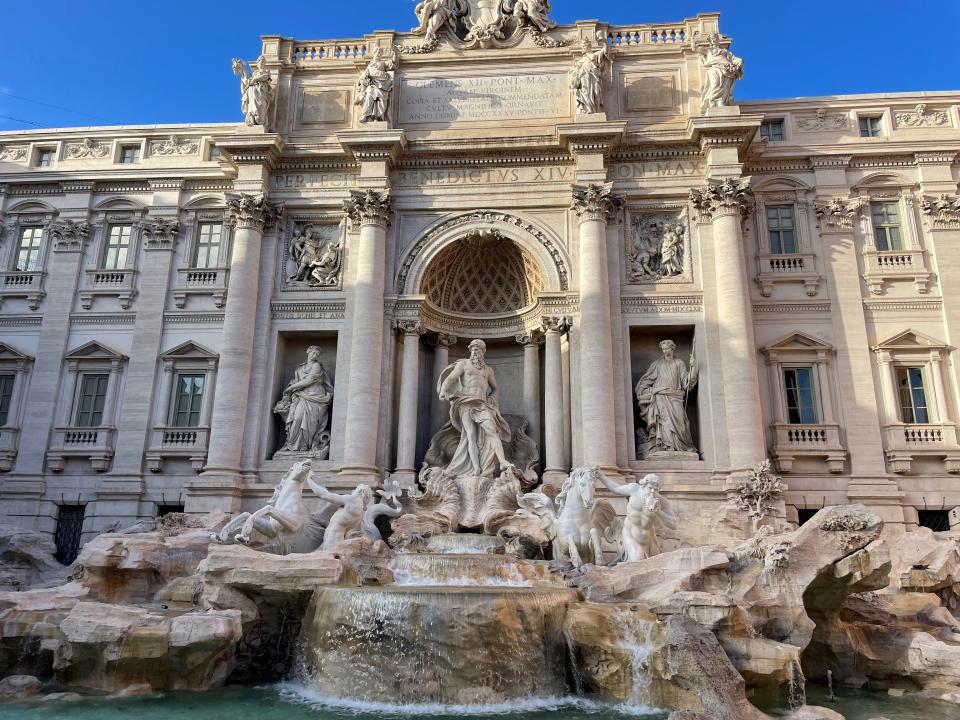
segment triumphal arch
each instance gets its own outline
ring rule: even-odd
[[[236,511],[259,507],[292,463],[309,457],[317,478],[330,488],[379,487],[387,475],[409,491],[438,460],[480,470],[492,456],[442,439],[450,423],[504,442],[506,458],[531,483],[558,484],[577,467],[597,467],[617,482],[657,472],[680,518],[673,540],[697,545],[724,531],[724,518],[712,515],[737,477],[768,457],[788,487],[781,513],[796,523],[824,505],[858,501],[876,508],[891,528],[956,520],[960,404],[953,356],[960,331],[958,246],[958,93],[889,94],[739,102],[736,83],[751,69],[712,13],[661,25],[555,24],[546,1],[426,0],[418,4],[409,31],[377,31],[356,39],[309,41],[265,35],[258,59],[234,61],[244,121],[220,124],[35,130],[0,134],[0,207],[4,227],[0,292],[0,516],[52,533],[66,517],[83,536],[172,509]],[[482,369],[488,410],[460,410],[473,385]]]

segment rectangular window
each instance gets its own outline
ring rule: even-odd
[[[56,548],[55,558],[63,565],[70,565],[78,556],[81,545],[82,528],[85,514],[85,505],[59,505],[54,541]]]
[[[859,118],[859,128],[861,137],[881,137],[881,119],[878,115],[873,117],[863,117]]]
[[[918,526],[928,528],[935,532],[950,531],[949,511],[945,510],[918,510]]]
[[[15,270],[22,272],[29,272],[37,270],[40,264],[40,256],[42,236],[42,228],[38,227],[25,227],[21,229],[16,258]]]
[[[818,422],[813,384],[813,368],[809,367],[784,368],[784,382],[785,386],[788,421],[791,424],[814,424]]]
[[[5,426],[9,423],[12,397],[15,378],[15,374],[4,374],[0,375],[0,427]]]
[[[210,145],[209,150],[209,161],[219,161],[221,156],[221,152],[219,148],[215,145]]]
[[[922,367],[897,367],[896,373],[902,416],[902,422],[910,424],[926,424],[930,422],[924,388]]]
[[[172,419],[172,425],[176,427],[197,427],[200,423],[200,419],[205,379],[204,374],[179,374],[177,378]]]
[[[104,252],[103,269],[122,269],[127,267],[132,231],[132,225],[128,224],[110,225],[108,229],[107,243]]]
[[[811,519],[820,509],[801,508],[797,508],[798,518],[798,525],[801,526]]]
[[[48,167],[53,165],[55,153],[53,149],[47,148],[42,148],[37,151],[37,167]]]
[[[767,225],[771,254],[790,254],[798,252],[794,223],[794,209],[792,205],[782,205],[780,206],[767,206],[766,211]]]
[[[123,164],[135,164],[140,162],[140,146],[121,146],[120,161]]]
[[[103,421],[103,413],[106,397],[108,382],[108,374],[83,374],[80,379],[80,385],[75,422],[75,427],[99,427]]]
[[[897,202],[879,202],[871,204],[872,219],[876,248],[881,251],[900,251],[904,249],[902,239]]]
[[[762,123],[760,127],[760,137],[772,141],[784,141],[784,124],[783,120],[770,120]]]
[[[213,268],[219,266],[222,230],[222,223],[205,222],[199,224],[196,245],[193,262],[193,268]]]

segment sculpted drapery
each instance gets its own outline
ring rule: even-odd
[[[647,427],[649,451],[696,452],[686,409],[687,394],[696,384],[698,377],[698,365],[695,357],[691,354],[689,371],[683,360],[674,357],[675,344],[668,339],[659,344],[664,357],[653,362],[638,382],[635,389],[637,400]]]
[[[322,455],[329,452],[329,412],[333,397],[333,385],[323,365],[319,362],[320,350],[316,347],[310,347],[307,352],[307,361],[298,367],[274,410],[284,418],[286,429],[286,441],[280,451],[316,453]]]

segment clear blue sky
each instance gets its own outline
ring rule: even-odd
[[[408,30],[414,23],[414,0],[221,0],[3,0],[0,48],[0,117],[0,130],[89,125],[235,121],[241,119],[236,79],[231,75],[231,57],[256,58],[261,34],[276,34],[303,39],[355,38],[376,29]],[[562,23],[591,18],[614,24],[673,21],[710,11],[721,12],[721,30],[734,38],[733,50],[745,59],[746,78],[737,85],[737,97],[747,99],[833,94],[960,89],[960,60],[956,36],[960,21],[960,0],[804,0],[703,0],[554,0],[553,18]]]

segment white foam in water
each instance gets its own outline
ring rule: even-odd
[[[303,686],[290,683],[283,683],[278,686],[282,699],[318,709],[336,710],[358,715],[422,716],[427,717],[450,716],[517,715],[524,713],[569,710],[591,713],[608,713],[612,711],[620,714],[638,717],[666,716],[663,710],[641,705],[603,703],[581,697],[571,696],[544,698],[530,698],[497,704],[474,704],[452,705],[436,703],[410,704],[396,704],[353,700],[323,695]]]
[[[443,587],[445,586],[458,587],[474,586],[493,587],[532,587],[533,583],[520,577],[517,572],[518,579],[507,579],[495,577],[487,577],[479,579],[464,576],[440,579],[428,576],[415,574],[405,570],[396,569],[394,573],[394,584],[401,586]]]

